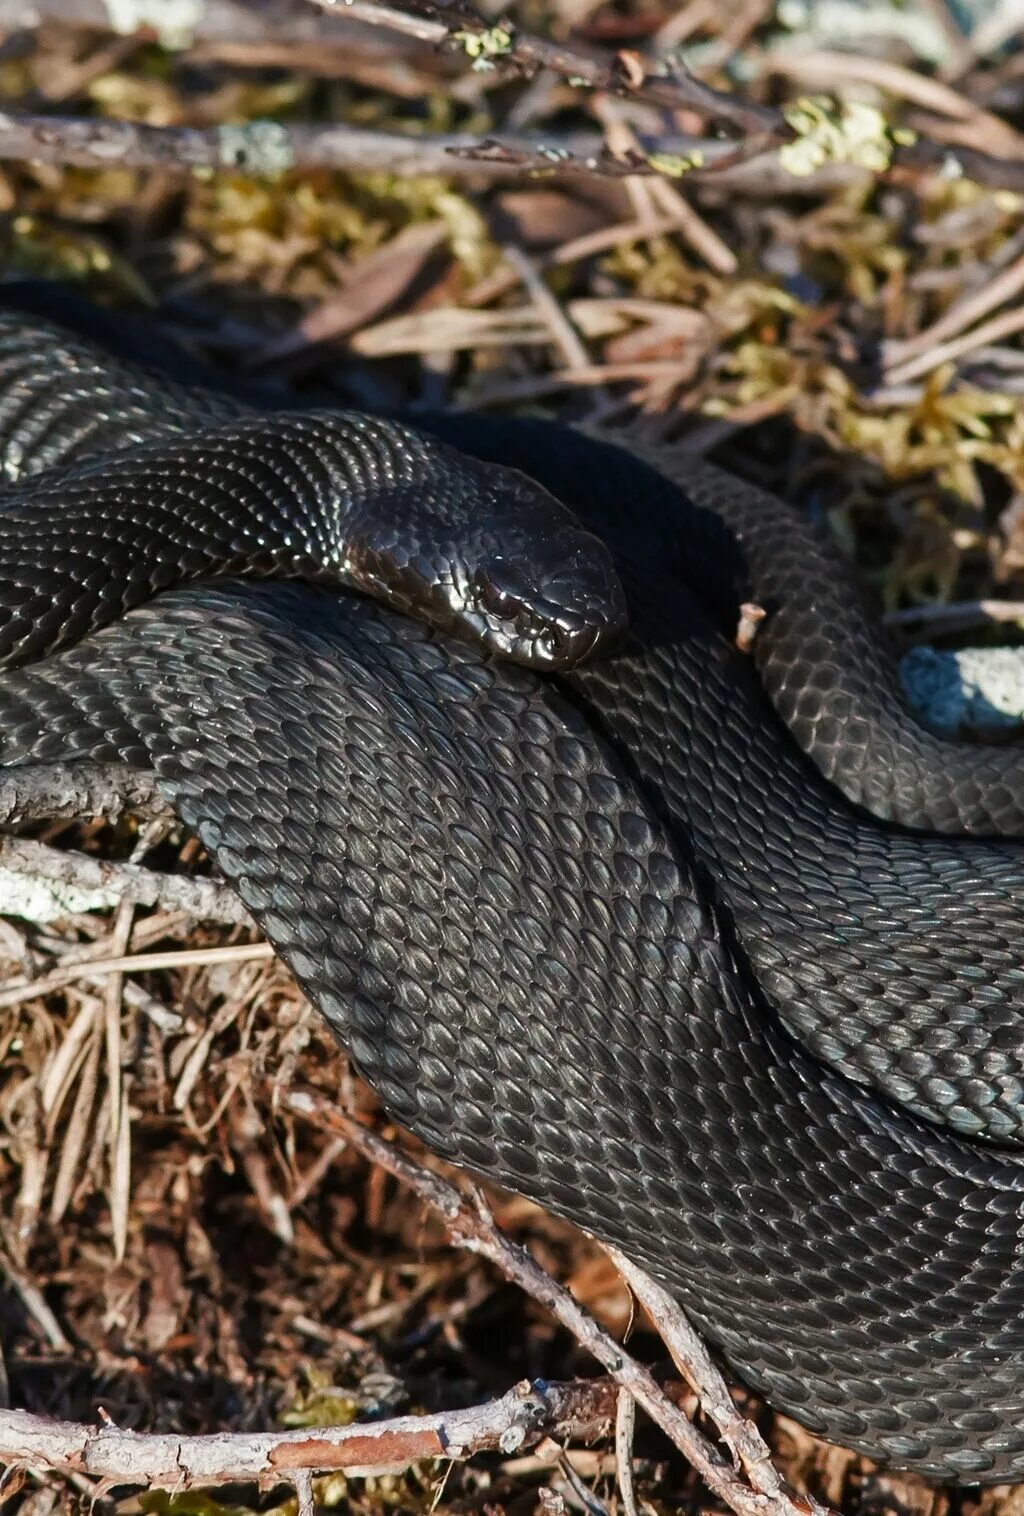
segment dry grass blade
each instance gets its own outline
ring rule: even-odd
[[[887,375],[905,366],[912,359],[925,355],[958,336],[965,328],[1024,291],[1024,255],[1010,265],[982,282],[978,288],[962,296],[932,325],[902,341],[889,343],[885,351]]]
[[[15,981],[0,991],[0,1008],[19,1004],[61,988],[84,976],[92,978],[109,974],[120,974],[269,959],[274,956],[272,948],[266,942],[211,948],[185,949],[161,953],[137,954],[85,960],[81,963],[70,963],[36,979]]]
[[[49,1210],[50,1222],[56,1224],[62,1220],[71,1202],[82,1156],[93,1133],[105,1020],[105,1004],[101,1001],[92,1003],[90,1037],[76,1082],[75,1096],[59,1147],[59,1155]]]
[[[1024,308],[1008,311],[961,336],[935,345],[911,358],[886,370],[886,382],[891,385],[901,385],[922,377],[949,362],[953,362],[981,347],[1004,340],[1024,329]]]

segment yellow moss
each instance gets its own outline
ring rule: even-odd
[[[875,107],[860,101],[839,102],[828,96],[804,96],[784,108],[785,119],[796,134],[796,139],[781,148],[779,155],[782,166],[795,177],[807,177],[829,163],[850,163],[880,174],[888,168],[892,160],[893,139],[883,114]]]
[[[678,178],[704,166],[705,160],[704,154],[698,149],[685,155],[656,152],[649,155],[647,160],[653,168],[669,177]]]
[[[131,264],[114,253],[101,241],[84,230],[56,227],[35,216],[23,214],[15,217],[10,224],[4,261],[7,267],[21,274],[85,284],[124,299],[134,299],[150,305],[157,303],[149,286]]]
[[[458,43],[469,58],[473,60],[473,69],[482,71],[495,67],[495,61],[508,55],[512,51],[514,28],[510,21],[502,21],[485,30],[461,29],[451,32],[452,40]]]

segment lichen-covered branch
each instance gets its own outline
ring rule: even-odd
[[[83,764],[35,764],[0,770],[0,825],[13,825],[35,820],[58,820],[103,817],[112,821],[127,813],[149,817],[168,813],[168,808],[158,793],[152,774],[123,765]]]
[[[545,68],[579,86],[610,93],[631,95],[657,106],[695,111],[711,123],[729,126],[740,133],[778,132],[782,141],[790,134],[780,113],[715,89],[686,74],[653,68],[635,51],[603,52],[530,34],[508,22],[490,23],[467,6],[439,0],[411,0],[401,8],[371,0],[312,0],[320,9],[395,31],[424,42],[460,47],[477,67],[511,66],[531,73]]]
[[[595,1434],[614,1414],[615,1390],[609,1381],[521,1382],[499,1399],[463,1410],[422,1416],[407,1416],[344,1426],[259,1433],[221,1433],[210,1435],[147,1434],[106,1425],[61,1422],[17,1410],[0,1411],[0,1464],[66,1470],[108,1483],[172,1487],[177,1490],[242,1481],[294,1481],[297,1474],[330,1471],[372,1474],[398,1471],[428,1459],[461,1460],[483,1451],[520,1452],[546,1436],[561,1438]]]
[[[607,152],[600,138],[588,135],[579,145],[510,136],[483,139],[465,134],[417,137],[338,124],[312,125],[264,120],[209,128],[162,126],[108,119],[0,113],[0,161],[33,161],[69,167],[154,169],[176,172],[228,170],[269,178],[290,170],[326,169],[356,173],[386,172],[401,176],[434,175],[458,178],[543,177],[610,177],[659,172],[659,154],[668,160],[697,151],[703,164],[736,159],[728,144],[666,141],[655,146],[648,157],[617,158]]]
[[[216,880],[161,873],[133,863],[95,858],[78,852],[61,850],[29,839],[0,836],[0,871],[96,895],[98,902],[111,905],[127,899],[138,905],[185,912],[195,920],[254,927],[252,920],[233,891]],[[5,910],[14,913],[11,903],[5,903]]]
[[[917,132],[890,128],[882,112],[854,101],[848,105],[829,96],[802,97],[783,108],[765,106],[713,88],[682,71],[660,66],[631,49],[608,53],[531,35],[506,21],[493,26],[458,0],[409,0],[401,8],[375,0],[310,0],[316,6],[426,42],[461,48],[476,68],[510,67],[531,73],[544,68],[581,87],[628,96],[652,105],[694,112],[712,128],[727,127],[758,154],[778,147],[785,170],[796,181],[832,163],[852,163],[877,174],[896,168],[919,173],[936,171],[966,177],[990,187],[1024,191],[1024,159],[931,140]],[[682,157],[677,172],[686,173],[708,166],[700,151]],[[664,172],[674,172],[670,164],[652,153],[651,163]]]

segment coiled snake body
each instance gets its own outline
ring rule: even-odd
[[[838,561],[786,507],[702,465],[687,466],[685,488],[614,445],[536,422],[436,415],[416,424],[480,460],[513,463],[570,506],[610,548],[629,603],[630,642],[549,678],[361,599],[309,585],[198,580],[129,611],[81,612],[74,588],[103,583],[102,553],[77,577],[66,537],[50,535],[74,634],[117,613],[118,620],[0,681],[2,761],[92,756],[147,762],[396,1117],[450,1159],[523,1192],[621,1247],[668,1285],[742,1378],[815,1431],[895,1465],[962,1482],[1024,1478],[1024,933],[1024,847],[986,832],[1023,830],[1012,756],[938,744],[894,711],[893,673]],[[17,310],[0,315],[0,460],[11,483],[0,519],[0,577],[23,588],[42,524],[79,503],[83,523],[126,487],[143,503],[184,488],[205,523],[209,481],[288,502],[282,459],[325,438],[348,469],[353,437],[387,435],[393,462],[358,452],[381,494],[369,545],[387,538],[389,473],[411,456],[395,500],[413,510],[420,479],[439,480],[442,511],[487,484],[484,518],[530,519],[523,556],[476,594],[469,620],[411,597],[420,614],[530,662],[526,623],[545,667],[604,650],[620,630],[620,608],[600,550],[519,477],[491,473],[392,424],[296,417],[236,418],[237,406],[175,388]],[[770,608],[757,671],[721,634],[749,592]],[[37,578],[12,659],[35,656],[47,590]],[[575,569],[560,576],[539,521],[549,510]],[[214,549],[176,547],[188,577],[207,573]],[[178,531],[170,496],[158,517],[158,560]],[[286,570],[317,573],[303,536]],[[462,585],[482,558],[506,553],[473,543]],[[409,557],[427,589],[436,570],[418,551]],[[271,568],[262,539],[249,568]],[[459,554],[457,513],[444,550]],[[389,560],[359,554],[386,578]],[[226,567],[241,553],[232,528]]]

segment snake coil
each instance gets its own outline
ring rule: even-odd
[[[813,1430],[893,1465],[960,1482],[1024,1479],[1024,933],[1024,795],[1012,757],[939,744],[898,711],[892,666],[838,559],[782,504],[699,463],[672,477],[610,443],[544,423],[433,415],[408,428],[356,418],[260,418],[121,360],[15,306],[0,315],[0,466],[11,483],[0,518],[0,581],[26,589],[14,657],[36,659],[0,679],[2,761],[96,757],[146,762],[396,1117],[450,1159],[520,1191],[622,1248],[671,1288],[742,1379]],[[306,471],[335,480],[366,430],[389,439],[390,465],[356,449],[372,477],[375,594],[391,593],[389,553],[404,552],[421,482],[433,481],[464,587],[487,552],[471,536],[512,502],[502,533],[525,521],[524,552],[462,621],[430,593],[444,575],[415,550],[416,596],[396,600],[435,620],[433,631],[381,603],[308,584],[209,580],[207,541],[180,549],[190,579],[123,614],[141,595],[103,597],[108,566],[94,534],[113,524],[119,583],[136,561],[111,503],[129,489],[161,543],[187,522],[217,536],[222,482],[250,475],[300,546],[285,571],[312,572],[286,454],[313,433],[333,458]],[[748,595],[771,608],[757,670],[722,635],[731,604]],[[486,655],[529,625],[561,631],[537,659],[555,678]],[[622,631],[616,581],[592,534],[608,546],[629,607],[630,639],[614,656],[598,657]],[[46,528],[79,505],[88,571],[76,571],[77,536]],[[38,658],[65,636],[49,622],[50,584],[79,641]],[[103,615],[81,612],[81,587],[98,587]],[[506,461],[544,489],[488,469]],[[268,569],[260,520],[254,569]],[[46,538],[47,573],[28,570]],[[224,570],[239,568],[232,525]]]

